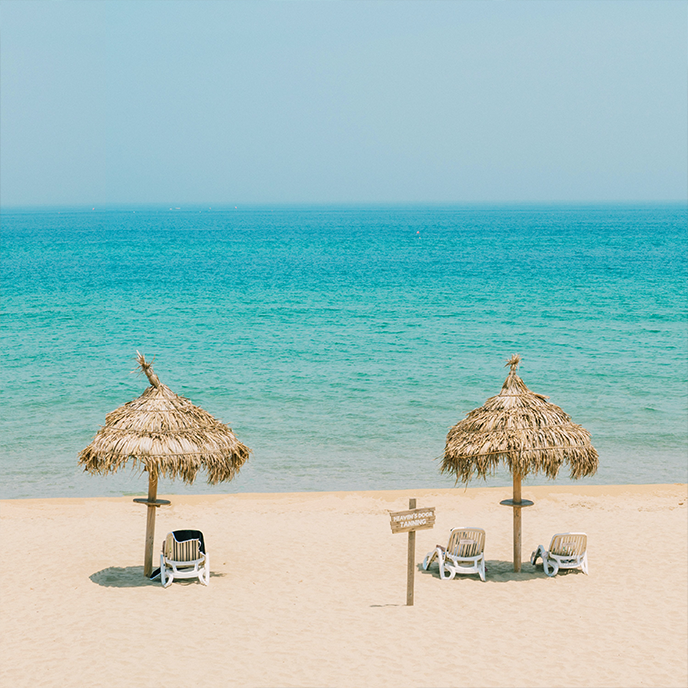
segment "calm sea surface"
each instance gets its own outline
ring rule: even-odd
[[[688,415],[686,289],[688,247],[685,206],[284,208],[6,212],[2,213],[2,405],[0,457],[0,498],[125,495],[145,490],[147,477],[128,471],[109,477],[91,477],[77,468],[77,458],[112,409],[141,394],[148,383],[132,372],[136,349],[152,357],[160,380],[231,426],[254,453],[236,481],[214,487],[164,482],[160,493],[384,489],[453,486],[452,478],[438,474],[447,429],[501,389],[509,355],[522,354],[521,376],[532,390],[546,395],[590,431],[600,455],[600,470],[588,483],[654,483],[687,481]],[[500,472],[488,484],[509,484],[509,475]],[[564,470],[558,481],[570,482]]]

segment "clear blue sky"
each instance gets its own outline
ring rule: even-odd
[[[684,1],[482,0],[475,2],[201,2],[86,1],[0,2],[0,204],[5,205],[98,205],[124,203],[207,204],[404,202],[655,201],[687,198],[687,85],[688,5]]]

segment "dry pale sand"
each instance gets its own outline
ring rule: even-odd
[[[558,531],[581,530],[589,534],[590,576],[575,572],[549,579],[526,562],[520,575],[511,571],[511,510],[498,504],[510,494],[508,488],[178,497],[158,514],[156,554],[166,531],[195,526],[205,532],[213,573],[208,587],[184,581],[165,589],[141,576],[146,509],[129,499],[21,500],[0,502],[3,559],[0,676],[1,686],[144,686],[177,685],[269,687],[290,686],[687,686],[687,485],[644,486],[536,487],[523,490],[536,504],[524,511],[524,557]],[[417,562],[437,543],[445,541],[450,527],[469,524],[486,528],[487,583],[472,575],[441,582],[436,571],[416,573],[416,605],[405,607],[407,535],[391,535],[387,510],[405,510],[412,495],[420,505],[437,507],[436,528],[417,533]]]

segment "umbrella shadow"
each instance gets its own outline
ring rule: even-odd
[[[143,566],[131,566],[127,567],[108,567],[92,574],[89,578],[91,581],[103,587],[128,588],[148,587],[153,586],[161,587],[161,583],[159,577],[155,579],[146,578],[143,573]],[[186,585],[201,584],[197,579],[183,579],[173,581],[173,584]],[[213,578],[223,577],[227,574],[217,573],[211,571],[209,576]]]
[[[541,565],[537,566],[524,562],[519,573],[513,571],[513,561],[491,560],[486,560],[486,582],[506,583],[506,582],[548,578]],[[427,570],[423,569],[422,564],[418,564],[417,569],[421,575],[429,575],[440,580],[439,569],[435,563]],[[453,580],[464,580],[483,584],[477,573],[467,575],[457,575]],[[558,576],[579,574],[584,575],[582,571],[573,569],[559,570]]]

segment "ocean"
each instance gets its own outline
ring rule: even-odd
[[[438,472],[447,429],[499,391],[508,371],[503,365],[514,352],[523,356],[519,373],[531,390],[546,395],[590,431],[601,459],[598,474],[579,482],[593,484],[686,482],[688,478],[688,330],[687,319],[688,235],[686,206],[676,205],[523,206],[143,208],[7,210],[1,213],[2,370],[0,460],[0,498],[117,496],[145,492],[147,476],[128,470],[111,476],[89,476],[77,466],[77,457],[113,409],[143,393],[147,382],[133,371],[137,349],[152,359],[162,382],[229,425],[253,453],[235,481],[215,486],[162,481],[159,493],[196,493],[395,489],[454,486],[453,479]],[[501,470],[486,485],[509,485],[511,476]],[[547,484],[543,476],[530,476],[524,484]],[[570,482],[565,468],[556,482]]]

